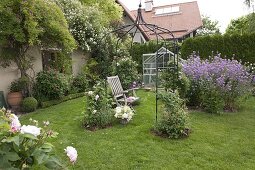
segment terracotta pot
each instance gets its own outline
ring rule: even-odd
[[[23,98],[22,93],[20,92],[12,92],[8,93],[7,97],[7,101],[9,105],[9,107],[10,105],[12,109],[16,109],[20,107],[21,102]]]

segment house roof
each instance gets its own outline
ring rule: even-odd
[[[143,8],[142,11],[142,15],[146,23],[154,24],[167,29],[171,31],[173,34],[175,38],[181,38],[187,35],[196,30],[202,26],[202,21],[200,13],[197,2],[195,1],[191,1],[193,2],[188,2],[175,4],[160,6],[153,7],[153,11],[146,12]],[[116,0],[123,8],[125,12],[129,17],[132,21],[135,21],[137,14],[137,10],[130,11],[120,0]],[[159,9],[169,8],[174,7],[176,7],[179,6],[179,11],[177,12],[158,15],[156,15],[156,11]],[[156,37],[154,34],[149,32],[145,32],[144,35],[146,39],[155,39]],[[170,38],[169,37],[169,35],[165,34],[160,35],[166,39]],[[146,30],[144,28],[140,28],[138,29],[142,29]]]

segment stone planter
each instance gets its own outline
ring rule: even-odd
[[[123,125],[126,125],[128,123],[127,119],[120,119],[120,123]]]
[[[7,97],[7,101],[9,105],[12,109],[18,109],[20,106],[21,102],[23,98],[22,93],[20,92],[12,92],[8,93]]]

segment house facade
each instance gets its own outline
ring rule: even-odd
[[[18,67],[14,64],[12,64],[12,65],[6,68],[4,68],[0,67],[0,79],[1,77],[0,84],[0,91],[3,91],[5,98],[6,98],[9,91],[10,83],[19,78],[20,78],[20,73]],[[28,55],[33,56],[33,70],[29,70],[28,73],[31,77],[35,77],[38,72],[42,71],[44,67],[43,56],[43,52],[40,48],[34,47],[33,47],[28,50]],[[85,53],[81,50],[75,50],[71,55],[70,57],[72,58],[72,71],[74,76],[78,74],[79,73],[86,62],[89,56],[88,54],[83,54]],[[54,51],[51,52],[54,53]],[[49,55],[51,53],[50,51]]]
[[[144,21],[151,24],[154,24],[167,29],[173,33],[174,38],[179,40],[180,42],[189,37],[194,37],[198,29],[202,27],[203,24],[202,21],[198,5],[196,1],[182,3],[172,4],[161,6],[153,6],[153,0],[145,0],[145,7],[141,11]],[[143,43],[144,41],[153,40],[157,37],[151,33],[144,31],[143,27],[138,28],[134,28],[129,32],[133,33],[137,30],[136,34],[134,38],[134,42],[138,42]],[[123,15],[123,20],[125,25],[130,24],[135,22],[137,15],[137,10],[130,11],[120,0],[116,1],[122,6],[124,10]],[[165,39],[169,39],[168,35],[160,35]]]

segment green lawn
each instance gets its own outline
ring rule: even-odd
[[[65,159],[64,148],[70,145],[75,147],[78,152],[78,161],[75,169],[239,169],[255,169],[255,98],[252,98],[247,101],[242,111],[237,113],[229,113],[221,115],[213,115],[200,112],[194,112],[190,113],[192,133],[190,137],[182,140],[171,140],[153,136],[150,132],[155,120],[155,102],[153,93],[139,91],[138,94],[141,98],[141,104],[135,108],[136,114],[133,121],[126,125],[114,125],[114,127],[93,132],[87,131],[81,127],[81,122],[83,118],[82,112],[84,109],[84,98],[79,98],[48,108],[39,110],[33,113],[22,116],[21,122],[27,124],[30,117],[40,121],[49,120],[53,129],[59,132],[59,137],[52,142],[56,147],[57,154]]]

